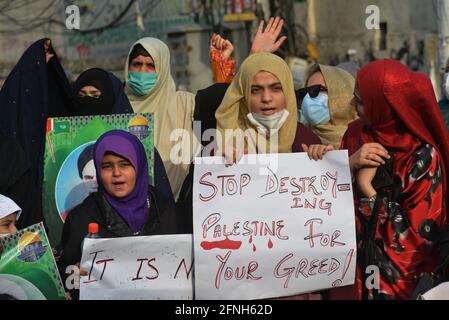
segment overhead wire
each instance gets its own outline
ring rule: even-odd
[[[54,14],[44,19],[40,19],[37,23],[29,24],[29,20],[25,20],[23,23],[12,17],[3,11],[6,10],[0,10],[0,15],[4,16],[15,24],[19,26],[20,28],[11,29],[7,30],[4,29],[0,30],[0,33],[18,34],[26,32],[39,27],[46,24],[54,24],[62,26],[66,24],[59,20],[54,18]],[[103,26],[98,27],[85,30],[71,30],[71,32],[78,32],[82,34],[93,33],[97,33],[113,27],[118,24],[123,17],[127,14],[129,10],[136,0],[129,0],[128,4],[125,7],[112,21],[107,24]],[[49,8],[54,5],[57,0],[54,0],[50,5],[46,6],[47,12]],[[41,16],[45,11],[44,9],[41,13]]]

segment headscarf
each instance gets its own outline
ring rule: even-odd
[[[328,90],[328,106],[330,114],[330,121],[326,124],[318,125],[311,127],[312,131],[319,136],[323,144],[332,144],[336,150],[340,145],[342,137],[347,129],[348,124],[357,118],[357,113],[355,107],[350,104],[353,97],[355,79],[349,73],[342,69],[335,67],[318,64],[316,64],[309,70],[305,80],[306,85],[313,73],[321,72],[325,80],[326,86]]]
[[[425,75],[417,72],[413,72],[396,60],[384,59],[367,64],[358,73],[357,82],[365,113],[370,122],[370,126],[363,129],[362,138],[363,143],[372,142],[379,143],[389,150],[395,153],[394,160],[394,170],[396,175],[402,177],[406,176],[406,162],[411,156],[424,142],[434,147],[441,154],[443,185],[443,192],[447,192],[447,172],[449,172],[449,134],[445,126],[430,79]],[[446,209],[447,211],[449,199],[446,195]],[[350,154],[356,150],[349,150]]]
[[[49,39],[41,39],[30,46],[24,53],[7,78],[0,90],[0,135],[6,138],[17,140],[25,153],[26,159],[31,165],[31,172],[32,182],[36,187],[41,188],[43,173],[43,158],[45,138],[46,121],[48,117],[61,117],[68,116],[72,106],[71,88],[65,73],[53,48],[50,45],[49,52],[55,55],[46,63],[44,48],[44,42]]]
[[[112,130],[102,135],[96,142],[94,146],[94,161],[96,170],[98,185],[98,189],[103,195],[107,201],[128,224],[133,233],[141,230],[149,213],[149,209],[147,204],[148,194],[148,185],[149,181],[147,160],[144,148],[139,139],[134,135],[128,132],[120,130]],[[105,155],[107,152],[111,152],[128,160],[133,166],[136,172],[136,180],[134,189],[130,194],[122,198],[117,198],[110,195],[105,189],[101,180],[101,164]]]
[[[200,145],[193,139],[192,128],[194,104],[194,95],[187,92],[176,91],[175,83],[171,75],[170,64],[170,53],[169,49],[165,43],[155,38],[147,37],[139,40],[132,45],[126,61],[124,75],[126,82],[128,82],[129,62],[130,55],[135,45],[140,44],[151,56],[154,61],[157,74],[157,82],[147,96],[140,97],[133,94],[132,90],[126,85],[125,89],[132,106],[135,112],[150,113],[154,113],[154,143],[160,154],[168,175],[175,199],[177,199],[183,182],[187,175],[189,166],[195,154],[199,151]],[[180,164],[175,164],[170,158],[170,153],[175,146],[181,142],[177,141],[170,141],[170,136],[175,129],[183,129],[188,135],[183,136],[180,149],[184,156],[187,160]]]
[[[0,175],[0,193],[5,193],[12,186],[28,171],[30,167],[30,163],[26,159],[24,152],[21,147],[17,143],[17,141],[0,137],[0,167],[2,171]]]
[[[290,70],[286,62],[276,55],[269,53],[258,53],[249,56],[242,64],[238,73],[227,90],[222,102],[216,112],[217,126],[223,140],[225,139],[225,130],[230,129],[240,129],[244,131],[248,129],[256,130],[256,127],[248,120],[247,115],[251,110],[249,103],[251,95],[251,88],[254,76],[261,71],[270,72],[278,78],[281,84],[286,100],[286,109],[290,114],[278,133],[278,153],[287,153],[291,152],[297,129],[297,107],[292,75]],[[249,151],[262,149],[263,150],[270,148],[270,137],[258,134],[257,141],[249,138],[246,142]],[[232,141],[225,141],[226,146],[231,146]]]
[[[352,61],[347,61],[349,62],[344,62],[337,65],[336,67],[342,69],[347,72],[350,73],[353,78],[356,78],[358,70],[360,69],[360,66],[354,62]]]
[[[11,199],[5,196],[0,194],[0,219],[4,218],[14,213],[16,213],[16,220],[18,220],[22,211],[22,209]]]
[[[20,220],[17,220],[16,225],[20,230],[37,223],[43,221],[42,204],[41,206],[42,197],[42,193],[37,190],[36,186],[32,184],[31,175],[31,163],[27,160],[26,155],[19,143],[16,140],[0,137],[0,166],[1,170],[0,179],[0,193],[12,199],[22,208],[23,214],[20,215]]]
[[[85,71],[80,75],[73,85],[74,103],[74,112],[72,112],[72,116],[98,115],[102,115],[128,113],[133,113],[133,111],[130,103],[124,92],[123,86],[119,79],[114,75],[112,73],[99,68],[93,68]],[[100,98],[84,97],[78,97],[78,93],[84,86],[92,86],[98,89],[101,93]]]

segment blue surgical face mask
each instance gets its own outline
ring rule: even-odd
[[[157,81],[157,73],[139,72],[129,72],[128,77],[129,77],[128,82],[129,87],[131,88],[135,95],[140,96],[146,96],[151,90],[155,85]]]
[[[303,110],[298,110],[298,122],[299,122],[308,127],[310,127],[310,125],[308,121],[304,115]]]
[[[325,124],[330,121],[330,114],[328,106],[328,95],[325,93],[319,93],[317,97],[311,98],[309,94],[305,96],[302,103],[301,112],[304,117],[304,122],[308,123],[312,126],[320,125],[321,124]]]

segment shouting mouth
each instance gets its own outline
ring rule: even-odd
[[[124,187],[125,186],[125,182],[119,181],[115,181],[111,183],[113,184],[113,186],[118,189],[120,189]]]
[[[276,113],[276,108],[272,107],[266,107],[261,109],[263,115],[268,116],[272,115],[272,114]]]

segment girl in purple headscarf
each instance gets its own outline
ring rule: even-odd
[[[93,222],[99,224],[99,237],[106,238],[152,235],[192,233],[192,225],[184,222],[186,217],[182,217],[171,201],[155,188],[149,184],[147,159],[143,145],[138,138],[129,132],[118,130],[113,130],[102,135],[94,145],[94,160],[98,183],[98,192],[92,193],[79,205],[69,212],[63,230],[61,245],[63,251],[59,262],[62,272],[67,266],[78,264],[81,259],[81,244],[88,231],[88,225]],[[76,292],[72,292],[72,296],[76,296]],[[65,274],[61,274],[64,279]]]
[[[129,226],[133,234],[138,234],[142,229],[149,214],[149,204],[148,185],[149,185],[147,160],[144,148],[139,139],[133,135],[124,131],[114,130],[100,137],[94,147],[94,161],[97,177],[99,177],[99,190],[103,195],[107,202]]]

